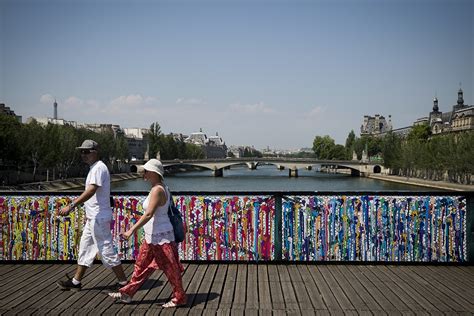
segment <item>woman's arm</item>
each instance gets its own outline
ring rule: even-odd
[[[166,196],[164,190],[162,186],[156,186],[151,189],[150,199],[147,208],[145,212],[135,224],[127,231],[122,234],[123,238],[127,239],[136,231],[144,225],[153,217],[157,207],[166,204]],[[165,203],[162,202],[165,201]]]

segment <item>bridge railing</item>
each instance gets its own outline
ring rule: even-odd
[[[474,213],[473,192],[426,192],[418,193],[396,192],[174,192],[175,201],[183,215],[187,232],[185,241],[179,245],[180,257],[185,260],[248,261],[306,261],[311,262],[334,261],[365,262],[418,262],[465,263],[474,261]],[[65,218],[56,215],[61,207],[68,204],[80,192],[0,192],[0,261],[33,260],[76,260],[79,240],[85,219],[82,207]],[[139,231],[127,241],[120,240],[119,233],[129,228],[143,213],[142,204],[148,192],[114,192],[113,197],[114,216],[111,226],[115,245],[123,260],[132,260],[136,258],[144,231]]]

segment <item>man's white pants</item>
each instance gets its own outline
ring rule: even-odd
[[[89,267],[92,265],[97,253],[100,255],[102,262],[105,267],[110,268],[122,264],[113,246],[113,241],[110,226],[111,219],[87,219],[84,227],[79,246],[78,263],[80,265]]]

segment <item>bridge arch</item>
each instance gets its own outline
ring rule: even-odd
[[[377,165],[376,164],[373,168],[373,172],[374,174],[381,173],[382,169],[381,166]]]

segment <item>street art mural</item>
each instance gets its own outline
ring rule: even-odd
[[[466,245],[466,198],[451,196],[294,196],[284,198],[282,204],[282,251],[284,260],[311,261],[355,261],[430,262],[462,262],[467,260]]]
[[[274,199],[270,197],[238,196],[184,196],[175,198],[177,206],[182,213],[187,232],[185,241],[179,245],[180,258],[187,260],[272,260],[274,255],[274,220],[275,212]],[[61,207],[69,203],[75,196],[35,196],[0,196],[0,260],[75,260],[84,221],[84,210],[80,206],[67,217],[56,216]],[[127,241],[122,240],[119,235],[133,225],[143,213],[142,204],[146,196],[114,196],[114,215],[111,225],[115,245],[122,259],[135,259],[143,236],[143,229],[139,231]]]

